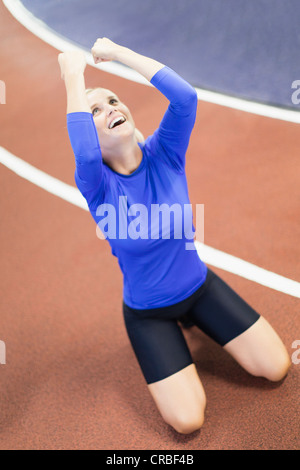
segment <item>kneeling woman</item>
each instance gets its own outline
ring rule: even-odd
[[[113,205],[116,215],[116,236],[107,237],[113,253],[117,258],[124,277],[123,298],[123,312],[128,335],[151,394],[164,420],[180,433],[190,433],[200,428],[204,421],[206,396],[178,321],[183,316],[188,318],[234,357],[249,373],[275,381],[282,379],[288,371],[290,360],[284,345],[269,323],[252,308],[202,262],[195,249],[186,249],[187,238],[174,237],[174,226],[169,237],[163,237],[164,227],[151,237],[150,230],[139,237],[128,237],[127,228],[130,217],[135,215],[141,205],[149,209],[153,205],[190,205],[185,170],[185,156],[196,117],[197,97],[195,90],[171,69],[162,64],[104,38],[97,40],[92,50],[95,63],[103,61],[116,60],[136,70],[154,85],[171,102],[158,128],[145,142],[137,130],[129,109],[112,91],[101,88],[86,90],[84,76],[86,64],[84,53],[71,51],[59,55],[59,62],[67,93],[67,120],[69,134],[76,161],[75,182],[86,199],[92,216],[98,225],[105,212],[98,211],[105,204]]]

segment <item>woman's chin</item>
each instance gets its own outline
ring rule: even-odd
[[[114,139],[132,139],[135,135],[135,130],[130,124],[130,126],[125,123],[121,125],[116,127],[117,128],[112,129],[110,134],[109,135]]]

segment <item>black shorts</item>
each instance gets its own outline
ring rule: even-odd
[[[260,315],[251,307],[221,279],[208,268],[206,280],[192,295],[180,302],[166,307],[150,309],[134,309],[128,306],[123,301],[123,311],[126,328],[134,351],[147,383],[150,384],[166,378],[193,363],[190,352],[178,321],[183,316],[189,319],[206,334],[222,346],[241,334],[257,321]]]

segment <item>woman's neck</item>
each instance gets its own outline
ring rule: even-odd
[[[142,159],[142,152],[135,138],[133,142],[122,143],[122,146],[117,146],[119,147],[111,150],[109,155],[106,154],[104,158],[106,164],[112,168],[115,171],[122,174],[129,175],[135,171],[141,163]]]

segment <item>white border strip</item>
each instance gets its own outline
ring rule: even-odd
[[[296,111],[283,109],[228,96],[218,93],[205,90],[196,87],[198,99],[204,101],[254,114],[295,123],[300,123],[300,112]],[[16,19],[24,26],[35,35],[58,50],[61,51],[77,48],[83,50],[79,46],[59,35],[53,30],[48,27],[45,23],[38,19],[28,10],[24,6],[20,0],[2,0],[5,6]],[[86,51],[87,64],[101,70],[144,85],[152,86],[147,80],[135,71],[120,64],[112,62],[108,62],[100,65],[94,63],[93,59],[91,54]]]
[[[300,298],[300,283],[271,272],[238,258],[198,242],[196,242],[197,251],[201,259],[208,264],[240,276],[247,279],[278,291],[295,297]],[[68,202],[88,211],[88,207],[86,201],[78,190],[78,189],[63,182],[53,177],[34,167],[11,153],[2,147],[0,147],[0,163],[1,163],[19,176]]]

